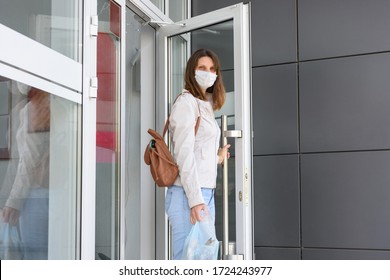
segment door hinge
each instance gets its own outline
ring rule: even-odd
[[[89,94],[90,98],[97,98],[98,84],[98,78],[96,77],[92,77],[90,80],[90,90]]]
[[[93,36],[97,36],[98,34],[98,16],[96,15],[92,16],[91,15],[90,31],[90,35]]]

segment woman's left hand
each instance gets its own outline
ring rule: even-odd
[[[195,206],[191,208],[190,215],[190,220],[193,225],[194,223],[195,225],[196,221],[200,221],[203,219],[202,215],[202,211],[205,213],[207,213],[207,207],[204,203]]]
[[[219,164],[223,164],[225,158],[225,154],[227,158],[230,158],[230,154],[229,149],[231,146],[232,145],[228,144],[226,145],[222,148],[219,149],[218,152],[219,161],[218,162]]]
[[[2,213],[4,222],[7,223],[9,223],[11,225],[16,225],[18,222],[20,214],[20,211],[11,207],[4,206]]]

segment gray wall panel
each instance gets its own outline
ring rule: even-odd
[[[194,16],[202,14],[219,9],[238,3],[242,2],[243,1],[235,0],[211,0],[213,1],[207,0],[194,0],[196,1],[192,1],[192,16]]]
[[[301,146],[302,152],[335,151],[378,149],[390,149],[390,112],[389,108],[390,100],[389,90],[390,86],[390,53],[372,55],[325,60],[301,63],[299,69],[301,140]]]
[[[254,190],[254,218],[255,236],[254,240],[255,246],[279,246],[300,247],[299,200],[299,162],[298,155],[286,155],[284,156],[260,156],[254,157],[254,181],[255,185]]]
[[[298,111],[297,76],[297,68],[296,64],[283,65],[254,68],[252,72],[253,79],[252,95],[254,141],[254,155],[285,153],[298,153]]]
[[[252,62],[253,66],[267,65],[272,64],[290,62],[295,62],[297,59],[297,32],[295,0],[257,0],[251,1],[252,49]],[[235,3],[244,2],[237,0],[198,0],[192,2],[192,15],[194,16],[228,6]]]
[[[260,1],[252,1],[252,60],[253,66],[257,66],[280,63],[293,62],[297,61],[297,30],[295,0],[264,0]]]
[[[280,248],[260,247],[255,247],[255,259],[258,260],[300,260],[301,258],[301,249],[299,248]]]
[[[390,151],[370,152],[335,153],[325,154],[310,154],[301,156],[302,228],[302,247],[310,247],[352,248],[369,249],[390,249],[390,190],[389,186],[390,178]]]
[[[390,251],[361,250],[350,250],[328,249],[310,249],[304,248],[302,251],[302,259],[307,260],[390,260]]]
[[[390,18],[389,14],[390,8],[390,1],[376,0],[330,0],[326,1],[322,0],[298,0],[299,34],[299,52],[300,60],[349,55],[390,50]]]

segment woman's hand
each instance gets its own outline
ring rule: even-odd
[[[18,222],[20,214],[20,211],[11,207],[6,207],[8,206],[4,207],[2,213],[3,219],[5,223],[9,223],[11,225],[16,225]]]
[[[190,217],[191,223],[194,224],[195,224],[196,221],[200,221],[202,220],[205,213],[207,213],[207,208],[205,204],[200,204],[191,208]],[[201,212],[204,211],[203,215],[202,216]]]
[[[225,156],[225,154],[227,158],[231,158],[230,157],[229,149],[231,145],[229,144],[225,145],[222,149],[221,147],[218,151],[218,155],[219,159],[218,162],[219,164],[223,164],[223,163]]]

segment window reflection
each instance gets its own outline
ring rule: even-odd
[[[6,202],[3,212],[4,221],[14,225],[19,223],[21,236],[25,247],[25,259],[48,259],[48,220],[49,178],[49,165],[50,137],[49,133],[50,127],[50,118],[49,93],[33,88],[27,93],[27,103],[20,109],[20,124],[16,132],[16,145],[19,156],[19,161],[14,182],[9,196]]]
[[[0,251],[0,259],[25,259],[29,260],[40,259],[74,259],[76,255],[76,212],[78,182],[76,177],[79,156],[78,145],[79,110],[77,105],[37,88],[12,80],[7,80],[7,91],[0,92],[1,100],[6,94],[10,105],[9,116],[9,125],[6,130],[0,131],[1,134],[6,134],[9,139],[10,146],[9,157],[0,161],[0,173],[3,179],[0,191],[0,200],[2,211],[0,238],[3,242]],[[11,246],[6,246],[5,238],[9,237],[9,232],[14,233],[13,237],[19,237],[21,246],[17,251]],[[58,148],[66,149],[69,155],[61,151],[56,152]]]
[[[9,80],[0,78],[0,159],[9,159],[10,137],[9,133],[10,113],[10,94],[8,89],[9,85]]]

